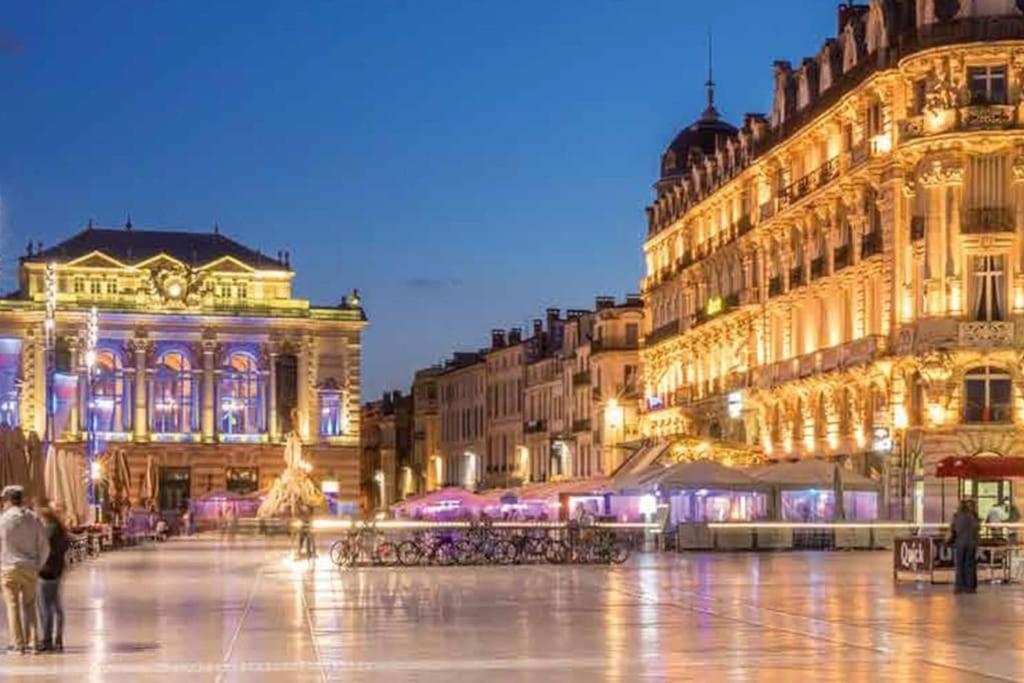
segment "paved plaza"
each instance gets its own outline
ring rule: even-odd
[[[689,554],[634,557],[624,567],[564,566],[335,570],[323,556],[315,567],[289,562],[284,544],[249,540],[227,542],[211,539],[182,540],[108,554],[72,570],[65,586],[68,622],[66,654],[0,658],[3,680],[145,681],[150,680],[404,681],[677,680],[1019,680],[1024,677],[1024,588],[985,585],[977,596],[953,596],[947,586],[893,586],[888,553]]]

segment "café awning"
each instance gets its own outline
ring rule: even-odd
[[[973,456],[961,457],[952,456],[941,460],[936,467],[936,477],[943,478],[982,479],[1024,478],[1024,457]]]

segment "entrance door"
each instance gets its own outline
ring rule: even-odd
[[[159,489],[160,509],[178,511],[187,506],[190,496],[190,467],[161,467],[159,475]]]

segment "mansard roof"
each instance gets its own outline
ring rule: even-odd
[[[24,262],[50,262],[67,263],[97,252],[129,265],[141,263],[163,254],[194,267],[206,265],[227,257],[234,259],[256,270],[291,270],[285,261],[265,255],[217,232],[191,232],[183,230],[122,228],[98,228],[90,226],[54,246],[24,257]]]

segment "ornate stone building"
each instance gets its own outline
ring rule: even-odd
[[[130,223],[123,229],[88,228],[49,249],[28,252],[20,261],[18,290],[0,301],[0,420],[43,435],[47,424],[45,335],[47,271],[51,270],[56,299],[51,399],[53,435],[62,448],[81,449],[91,433],[99,450],[118,446],[127,452],[137,493],[148,455],[160,466],[161,508],[171,508],[209,491],[227,489],[245,492],[265,486],[283,468],[282,445],[285,432],[298,430],[319,479],[336,481],[342,499],[355,500],[358,494],[360,339],[366,320],[356,295],[336,306],[314,306],[292,294],[293,271],[286,253],[270,258],[220,234],[134,229]],[[99,313],[94,354],[86,353],[85,331],[93,306]]]
[[[676,137],[664,153],[649,220],[643,293],[650,323],[644,346],[644,433],[655,438],[689,436],[744,445],[751,460],[829,457],[879,478],[891,516],[937,519],[942,508],[934,466],[945,456],[1024,455],[1024,377],[1020,372],[1024,339],[1024,3],[1007,0],[874,0],[866,5],[840,5],[837,35],[798,65],[776,62],[772,114],[747,115],[739,129],[724,122],[715,109],[710,79],[706,112]],[[967,484],[986,503],[1010,492],[1009,480]],[[947,512],[957,494],[955,481],[945,487]]]

